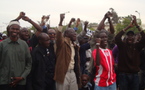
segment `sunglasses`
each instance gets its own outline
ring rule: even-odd
[[[47,33],[50,35],[56,35],[56,33]]]

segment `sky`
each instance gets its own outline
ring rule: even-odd
[[[106,12],[109,11],[109,8],[114,8],[118,15],[119,16],[135,15],[142,20],[142,23],[145,23],[145,10],[144,12],[145,6],[145,0],[0,0],[0,32],[4,31],[9,22],[17,17],[21,11],[25,12],[26,16],[27,16],[36,22],[41,20],[42,15],[50,15],[50,18],[48,23],[50,23],[50,26],[57,26],[59,22],[59,17],[60,13],[64,13],[69,11],[69,13],[66,13],[65,17],[64,24],[68,24],[71,18],[79,18],[84,21],[89,21],[89,23],[99,23],[102,19]],[[22,20],[20,20],[20,23],[22,27],[29,27],[32,25],[27,22]],[[134,11],[138,11],[138,13],[136,12]]]

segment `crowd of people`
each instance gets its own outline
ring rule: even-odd
[[[115,30],[111,20],[111,13],[109,12],[106,13],[95,31],[91,31],[88,27],[89,22],[87,21],[83,22],[79,19],[71,18],[69,23],[65,29],[63,26],[63,22],[66,14],[60,14],[60,20],[57,28],[53,28],[45,23],[50,19],[50,16],[42,16],[41,21],[39,24],[36,23],[27,16],[24,12],[20,12],[19,16],[15,19],[10,21],[9,25],[7,27],[7,35],[2,33],[0,43],[0,90],[144,90],[145,86],[145,34],[141,28],[137,23],[136,16],[132,15],[133,19],[128,26],[115,35]],[[19,22],[20,18],[21,19],[31,24],[35,27],[36,31],[32,36],[27,28],[21,26]],[[133,30],[127,31],[129,29],[136,26],[139,32],[138,36]],[[109,26],[108,30],[105,29],[105,21],[108,20]],[[81,24],[82,28],[81,33],[77,33],[78,27]],[[71,24],[75,22],[74,26]]]

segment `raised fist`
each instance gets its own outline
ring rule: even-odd
[[[25,13],[24,12],[20,12],[19,17],[21,17],[21,18],[25,16]]]
[[[30,21],[31,19],[29,17],[25,16],[21,18],[26,21]]]
[[[88,23],[90,22],[86,21],[85,20],[84,25],[88,25]]]
[[[71,18],[71,22],[75,22],[75,18]]]
[[[108,18],[112,17],[112,13],[108,11],[105,15],[106,18]]]
[[[64,19],[65,18],[65,14],[63,13],[64,14],[60,14],[60,19]]]

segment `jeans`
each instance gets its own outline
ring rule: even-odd
[[[140,78],[141,76],[140,86],[139,90],[144,90],[145,86],[145,71],[141,71],[141,74]]]
[[[95,86],[94,90],[116,90],[116,82],[112,84],[112,85],[104,87],[102,87],[95,85]]]
[[[119,90],[139,90],[139,78],[138,73],[134,74],[124,73],[120,73],[119,76]]]

